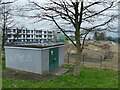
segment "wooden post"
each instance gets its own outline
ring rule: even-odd
[[[84,53],[83,55],[83,67],[84,65]]]
[[[102,61],[103,57],[101,56],[100,68],[102,68]]]
[[[69,55],[70,53],[68,51],[68,64],[69,62]]]

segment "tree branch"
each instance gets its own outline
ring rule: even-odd
[[[51,17],[53,21],[56,25],[62,32],[65,36],[67,36],[68,39],[72,42],[75,47],[76,47],[76,45],[73,41],[64,31],[58,24],[53,17]]]
[[[88,19],[86,18],[90,18],[99,14],[107,10],[113,6],[113,1],[110,6],[94,14],[90,16],[83,18],[83,20]]]

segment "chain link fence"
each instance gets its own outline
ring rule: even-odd
[[[82,65],[85,66],[96,67],[101,68],[107,65],[106,64],[105,62],[107,62],[112,59],[113,55],[113,53],[111,52],[105,53],[107,52],[97,52],[99,53],[95,53],[94,55],[88,55],[87,53],[83,53],[80,60],[81,60]],[[76,54],[75,53],[71,53],[67,52],[65,56],[66,56],[65,60],[66,58],[66,63],[70,63],[74,64],[76,59]]]

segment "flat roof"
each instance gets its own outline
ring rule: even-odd
[[[64,43],[32,43],[26,44],[28,43],[22,44],[18,43],[20,44],[16,44],[6,45],[7,46],[17,47],[21,47],[34,48],[43,48],[52,47],[64,45]]]

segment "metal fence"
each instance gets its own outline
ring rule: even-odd
[[[83,55],[82,53],[81,59],[80,59],[83,66],[87,66],[88,64],[92,66],[94,66],[94,65],[100,68],[102,68],[102,67],[104,63],[105,62],[111,60],[109,59],[105,59],[104,55],[94,54],[96,55],[89,56],[88,54],[84,53]],[[76,58],[76,54],[72,54],[68,52],[69,53],[65,53],[67,54],[66,57],[66,62],[69,63],[75,63]]]

